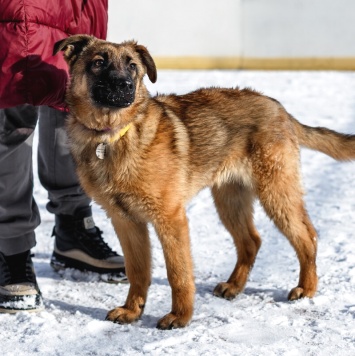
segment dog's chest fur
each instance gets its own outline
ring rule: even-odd
[[[93,199],[107,210],[116,209],[125,215],[130,215],[133,211],[137,212],[138,207],[142,205],[141,200],[142,191],[137,192],[137,187],[141,186],[137,182],[138,178],[136,169],[134,164],[132,164],[132,159],[127,157],[127,152],[122,149],[118,143],[106,144],[104,159],[99,159],[96,154],[98,144],[93,142],[88,142],[85,147],[80,147],[80,151],[74,148],[73,153],[76,162],[81,183],[84,189]]]

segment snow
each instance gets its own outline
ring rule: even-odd
[[[171,310],[171,292],[167,280],[161,247],[152,230],[153,278],[144,314],[139,321],[131,325],[120,325],[105,321],[106,311],[124,303],[129,286],[125,284],[115,285],[102,282],[98,275],[69,270],[59,274],[50,269],[49,262],[54,240],[50,237],[53,225],[53,216],[46,211],[47,194],[36,179],[34,185],[36,199],[42,214],[42,223],[36,232],[38,242],[35,248],[34,262],[39,284],[44,298],[44,310],[37,313],[0,314],[0,349],[2,355],[192,355],[355,355],[355,349],[355,163],[339,163],[320,153],[303,150],[301,158],[307,208],[319,235],[318,266],[319,288],[315,298],[289,302],[286,298],[289,290],[296,285],[298,277],[298,263],[294,252],[287,241],[275,228],[257,203],[255,214],[256,225],[264,241],[244,293],[231,302],[215,297],[211,293],[216,284],[227,279],[233,268],[236,258],[232,240],[219,221],[207,190],[201,192],[187,207],[191,233],[191,241],[195,267],[196,288],[195,311],[191,324],[187,328],[164,331],[155,328],[158,319]],[[308,125],[328,127],[343,132],[354,133],[355,113],[355,72],[193,71],[159,71],[158,81],[155,85],[147,83],[151,92],[182,93],[204,86],[229,86],[251,87],[277,99],[299,120]],[[95,222],[104,232],[105,239],[120,253],[121,249],[109,222],[102,210],[94,204]]]

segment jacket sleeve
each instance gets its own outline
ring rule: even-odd
[[[65,110],[65,94],[67,83],[69,77],[68,68],[61,53],[53,56],[53,47],[56,42],[70,35],[82,33],[93,35],[106,40],[108,19],[108,0],[25,0],[0,0],[0,108],[11,107],[24,104],[41,105],[47,105],[58,109]]]

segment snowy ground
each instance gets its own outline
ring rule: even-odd
[[[167,281],[162,251],[156,236],[152,235],[153,257],[154,261],[153,279],[144,316],[134,325],[118,325],[104,320],[107,310],[124,303],[129,285],[112,285],[101,282],[96,274],[85,274],[72,270],[67,271],[61,276],[52,271],[48,263],[52,250],[53,241],[50,237],[54,218],[45,210],[46,193],[35,180],[35,195],[42,213],[42,225],[38,228],[34,262],[46,309],[36,314],[0,315],[0,354],[5,355],[165,355],[355,355],[355,163],[338,163],[319,153],[303,150],[302,162],[307,208],[320,236],[318,258],[319,290],[315,298],[291,302],[285,300],[289,289],[295,286],[298,278],[298,264],[295,254],[284,237],[277,231],[257,204],[255,217],[258,229],[263,238],[263,244],[244,293],[231,302],[213,297],[212,291],[216,283],[227,279],[235,262],[235,251],[231,240],[219,221],[208,191],[201,192],[188,206],[197,290],[195,301],[195,312],[191,324],[184,329],[161,331],[155,328],[158,318],[168,312],[171,304],[171,292]],[[244,71],[160,71],[158,82],[149,86],[151,91],[183,93],[201,86],[246,86],[255,88],[281,101],[290,113],[307,125],[321,125],[345,132],[355,132],[355,72],[280,72]],[[108,220],[100,209],[95,206],[95,221],[104,230],[106,239],[117,251],[121,251]]]

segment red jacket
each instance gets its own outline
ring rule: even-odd
[[[99,38],[105,39],[107,34],[108,10],[108,0],[0,0],[0,108],[11,107],[27,103],[34,105],[47,105],[60,109],[64,108],[64,97],[68,75],[67,66],[61,54],[54,56],[52,55],[54,43],[72,34],[84,33],[93,35]]]

